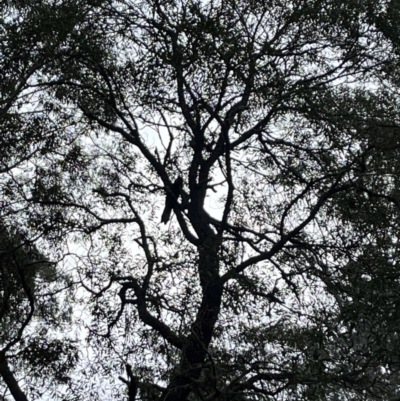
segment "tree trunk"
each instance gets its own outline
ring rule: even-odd
[[[202,300],[195,320],[192,325],[191,333],[187,338],[183,346],[181,359],[179,370],[172,379],[168,387],[162,396],[162,401],[185,401],[190,393],[193,389],[193,382],[199,379],[207,353],[208,347],[210,343],[215,325],[219,315],[223,291],[223,286],[219,280],[219,247],[220,241],[214,234],[204,241],[203,245],[199,247],[199,269],[200,281],[202,289]]]

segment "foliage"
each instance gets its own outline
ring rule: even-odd
[[[180,1],[136,0],[60,1],[38,0],[31,3],[11,1],[4,12],[4,46],[0,49],[5,105],[2,110],[2,175],[0,179],[3,221],[21,226],[64,262],[58,269],[72,268],[76,306],[84,308],[87,354],[69,383],[68,396],[78,400],[115,399],[168,400],[386,400],[399,393],[398,298],[399,184],[400,136],[398,7],[394,1],[290,0],[239,1],[235,0]],[[33,345],[26,358],[35,361]],[[42,357],[52,367],[51,357]]]
[[[60,380],[77,363],[77,349],[73,342],[67,336],[61,340],[55,338],[57,331],[61,333],[66,324],[71,322],[71,310],[66,310],[66,305],[62,304],[56,294],[66,288],[67,277],[63,277],[58,273],[54,263],[50,263],[24,235],[3,226],[1,229],[0,248],[0,370],[3,381],[8,387],[15,399],[20,399],[20,391],[15,381],[17,370],[22,371],[29,376],[29,382],[44,383],[44,377]],[[31,388],[32,396],[41,395],[48,385],[41,389]]]

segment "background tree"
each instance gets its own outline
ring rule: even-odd
[[[55,264],[48,261],[27,238],[14,230],[14,232],[3,226],[1,229],[0,248],[0,387],[3,392],[3,399],[7,399],[8,390],[16,401],[24,401],[28,399],[26,393],[35,398],[42,395],[48,390],[57,391],[47,380],[51,379],[59,384],[65,382],[66,374],[75,364],[77,359],[77,351],[72,340],[66,336],[61,340],[56,338],[71,321],[71,311],[65,304],[61,304],[56,295],[66,286],[66,277],[62,277],[57,271]],[[19,383],[22,380],[31,384],[23,392]],[[32,385],[40,383],[40,389]]]
[[[40,236],[34,237],[22,229],[21,221],[18,217],[10,225],[9,216],[16,216],[21,205],[6,187],[2,187],[2,198],[0,202],[0,364],[0,399],[8,400],[11,394],[15,400],[35,399],[46,393],[64,393],[60,385],[66,381],[66,374],[77,362],[77,352],[72,336],[66,335],[62,338],[62,332],[71,321],[71,308],[64,303],[70,296],[66,290],[71,284],[66,273],[61,273],[53,263],[37,249],[36,243]],[[0,7],[0,115],[1,127],[0,150],[0,173],[4,184],[5,172],[12,181],[13,174],[23,172],[33,155],[43,154],[51,136],[43,133],[42,124],[49,128],[49,121],[42,111],[28,108],[37,91],[33,87],[39,69],[43,68],[45,56],[51,53],[51,42],[46,49],[38,43],[38,37],[46,35],[46,25],[38,8],[24,8],[20,2],[16,2],[19,8],[17,13],[13,1]],[[39,2],[31,4],[37,6]]]
[[[88,307],[87,341],[93,348],[86,374],[75,379],[76,393],[81,385],[81,399],[103,398],[87,383],[96,376],[100,377],[110,399],[126,398],[128,384],[137,384],[136,399],[187,400],[353,399],[364,400],[388,399],[397,393],[399,362],[397,300],[399,281],[397,262],[399,223],[399,195],[398,8],[393,1],[374,0],[362,1],[190,1],[106,1],[10,3],[11,16],[35,15],[34,55],[43,61],[21,92],[21,106],[7,109],[4,118],[30,110],[41,119],[32,137],[22,129],[18,134],[29,137],[29,148],[36,149],[19,168],[5,171],[0,181],[6,221],[22,223],[31,234],[43,236],[55,252],[67,254],[83,301]],[[164,205],[172,209],[169,219],[160,217]],[[131,364],[132,371],[127,378],[125,368]],[[182,177],[179,193],[173,190]]]

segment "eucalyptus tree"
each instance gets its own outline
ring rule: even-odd
[[[393,0],[333,1],[276,0],[254,1],[101,0],[97,1],[10,3],[15,15],[36,15],[35,53],[44,60],[31,81],[24,84],[21,107],[6,111],[20,116],[25,108],[41,121],[29,145],[36,150],[21,168],[4,172],[1,183],[6,219],[23,223],[31,234],[40,235],[61,252],[68,250],[81,298],[88,308],[87,340],[92,347],[90,373],[73,379],[82,399],[102,399],[90,380],[96,376],[109,385],[105,392],[110,399],[173,400],[295,400],[389,399],[399,390],[398,303],[399,276],[397,265],[399,222],[399,73],[398,8]]]
[[[70,309],[61,303],[57,295],[66,285],[66,277],[62,277],[57,271],[55,264],[50,262],[39,252],[34,244],[20,232],[2,226],[0,234],[0,386],[2,393],[2,399],[7,400],[10,393],[16,401],[28,401],[27,394],[35,398],[51,391],[58,392],[59,390],[50,384],[50,379],[60,384],[66,381],[68,371],[76,364],[77,356],[77,351],[73,341],[67,336],[61,340],[57,337],[64,327],[70,323]],[[25,388],[21,388],[23,382],[30,384]]]
[[[17,219],[10,223],[9,217],[18,215],[23,205],[2,185],[2,197],[0,204],[0,398],[6,400],[11,396],[16,400],[36,399],[44,394],[63,392],[59,385],[66,382],[66,375],[77,362],[77,351],[72,337],[67,335],[60,340],[60,335],[71,322],[71,307],[65,303],[69,297],[67,289],[70,285],[67,274],[59,272],[55,264],[37,248],[36,241],[40,236],[34,237],[22,228],[21,220]],[[46,30],[42,20],[36,12],[31,13],[29,9],[15,9],[12,2],[1,6],[0,15],[0,172],[2,184],[16,174],[21,174],[32,156],[43,151],[50,136],[43,135],[41,128],[44,123],[49,129],[49,122],[43,114],[30,109],[30,102],[36,91],[31,85],[35,80],[38,70],[43,67],[45,57],[51,50],[51,45],[45,49],[38,46],[38,36],[45,35]],[[63,291],[62,299],[57,295]]]

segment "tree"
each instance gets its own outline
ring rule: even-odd
[[[7,216],[15,214],[17,206],[11,193],[3,186],[0,213],[0,387],[1,400],[9,400],[9,394],[16,400],[34,399],[48,392],[57,393],[61,391],[60,386],[66,379],[66,375],[77,362],[77,350],[72,337],[65,334],[66,328],[71,321],[71,308],[66,305],[69,299],[68,289],[70,285],[68,275],[59,271],[54,263],[38,250],[36,243],[40,236],[34,238],[21,228],[21,222],[16,220],[11,224],[7,220]],[[17,16],[13,12],[12,7],[2,7],[0,14],[1,27],[0,36],[0,116],[1,122],[0,157],[0,174],[8,173],[10,177],[17,171],[24,168],[32,156],[43,150],[36,146],[38,137],[45,148],[48,138],[39,128],[46,120],[45,115],[24,108],[36,91],[31,86],[37,72],[43,66],[44,54],[38,51],[36,33],[40,32],[40,21],[37,14],[31,14],[20,9]],[[63,300],[57,295],[63,291]],[[64,339],[59,338],[64,331]]]
[[[62,383],[66,373],[76,364],[77,353],[73,342],[66,337],[61,341],[54,336],[58,332],[62,332],[63,327],[70,322],[71,311],[63,309],[65,305],[61,304],[57,298],[57,294],[66,284],[66,277],[59,276],[54,263],[49,262],[25,236],[2,225],[0,243],[0,387],[4,391],[4,384],[16,401],[24,401],[28,399],[17,380],[21,375],[16,372],[23,371],[25,375],[29,376],[29,382],[40,381],[42,389],[35,393],[36,388],[32,395],[40,396],[47,387],[44,375]]]
[[[23,115],[25,108],[36,123],[34,136],[24,129],[17,132],[33,150],[18,167],[6,170],[0,180],[6,221],[22,223],[29,233],[39,235],[74,264],[74,280],[88,294],[81,298],[89,308],[87,340],[92,349],[89,372],[110,383],[109,398],[167,401],[304,399],[309,400],[386,400],[399,392],[398,301],[399,273],[397,267],[399,220],[399,40],[397,23],[400,11],[394,1],[290,0],[241,1],[109,0],[63,2],[37,1],[31,3],[9,2],[10,18],[18,27],[19,15],[37,16],[26,24],[33,29],[34,55],[42,61],[30,80],[21,86],[21,105],[8,108],[2,119]],[[80,400],[102,397],[91,390],[82,390]],[[73,385],[88,388],[88,378],[82,374]],[[160,217],[165,204],[168,213]]]

